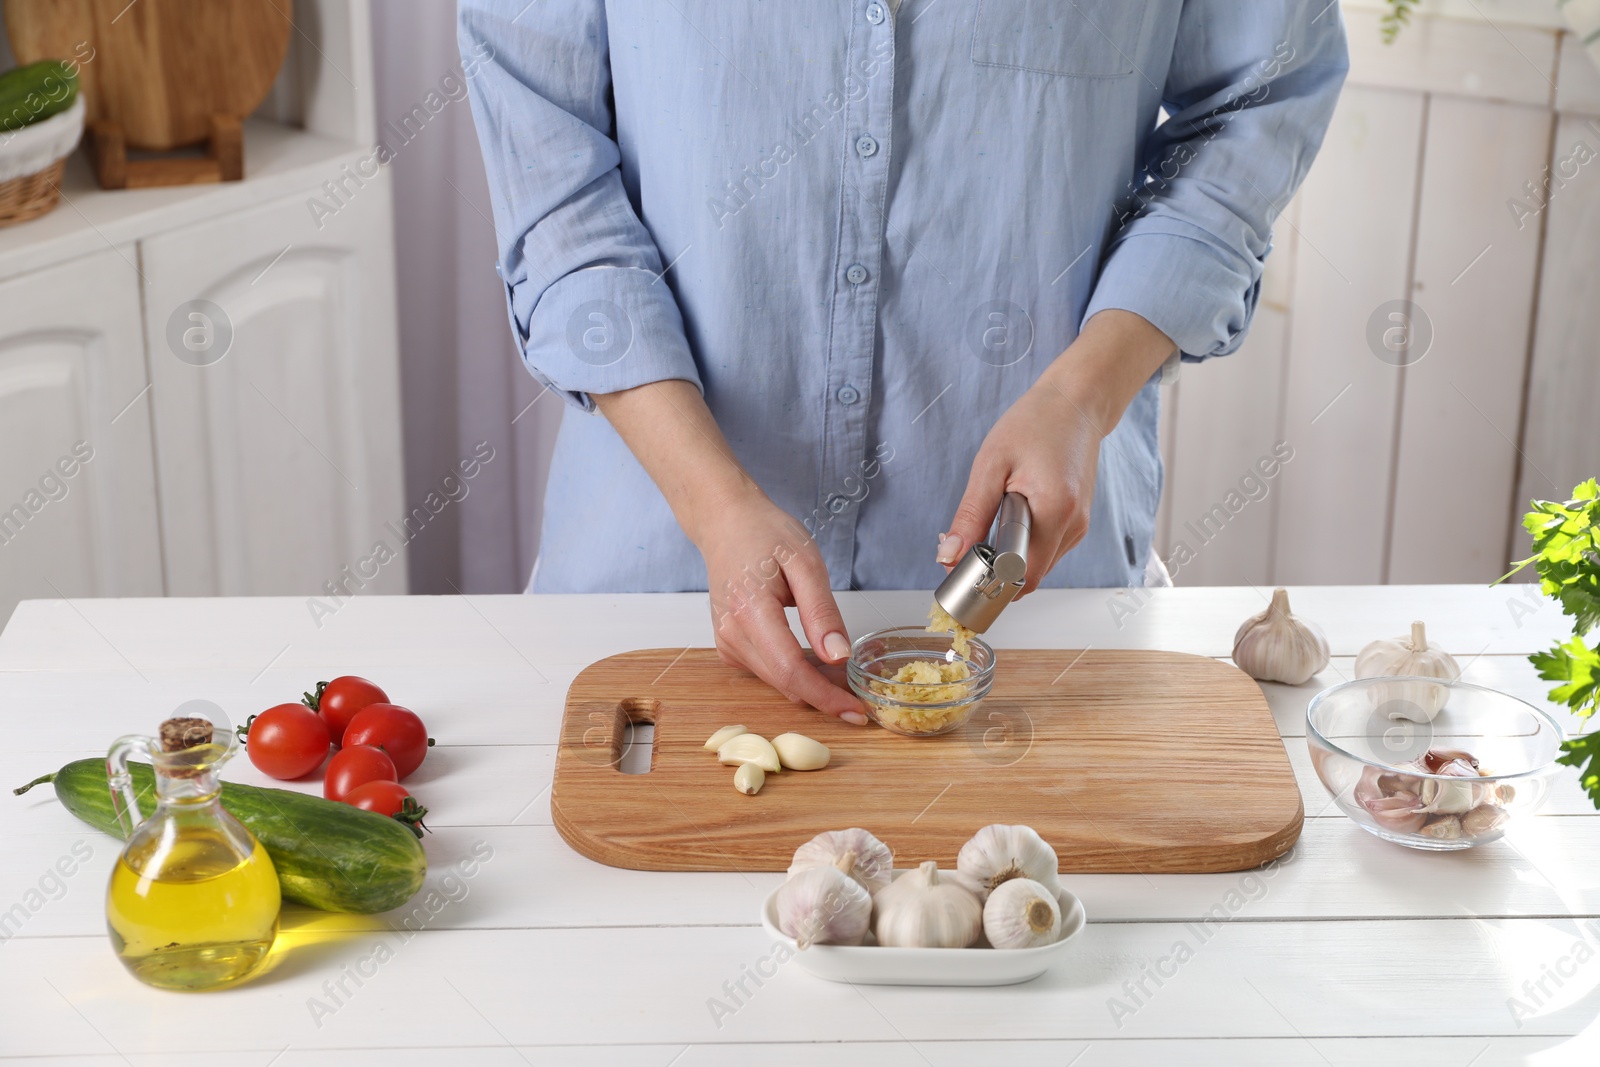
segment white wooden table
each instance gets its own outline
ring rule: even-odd
[[[627,648],[710,644],[705,596],[358,598],[316,627],[303,600],[288,599],[25,601],[0,637],[0,785],[19,784],[157,722],[185,699],[212,699],[240,719],[339,672],[365,675],[423,715],[440,743],[410,784],[431,809],[430,875],[413,917],[336,917],[294,908],[285,915],[286,952],[272,972],[238,989],[199,998],[153,991],[134,982],[113,959],[102,926],[103,887],[118,846],[65,813],[47,788],[0,800],[0,1056],[54,1064],[676,1064],[1139,1064],[1172,1061],[1221,1065],[1591,1063],[1600,1035],[1600,823],[1570,773],[1544,813],[1503,843],[1460,854],[1420,854],[1373,839],[1332,809],[1304,754],[1303,711],[1315,691],[1349,676],[1357,648],[1423,617],[1434,640],[1459,655],[1467,678],[1543,704],[1545,687],[1523,657],[1566,632],[1566,619],[1525,589],[1437,586],[1292,588],[1295,609],[1325,626],[1335,660],[1305,687],[1265,686],[1305,795],[1306,830],[1290,857],[1271,874],[1070,876],[1092,921],[1066,963],[1028,985],[996,989],[857,988],[820,981],[787,962],[758,986],[748,977],[772,949],[755,916],[779,874],[656,874],[604,868],[568,850],[549,823],[548,791],[565,686],[586,663]],[[989,635],[998,647],[1162,647],[1225,658],[1237,623],[1266,603],[1259,589],[1042,592],[1011,608]],[[927,593],[844,594],[842,602],[852,633],[922,617]],[[88,855],[69,878],[52,877],[59,858]],[[1119,599],[1138,610],[1118,627],[1110,607]],[[265,782],[243,759],[226,777]],[[861,823],[871,827],[872,797],[861,797]]]

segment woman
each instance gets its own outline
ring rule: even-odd
[[[486,160],[512,327],[531,373],[590,417],[567,417],[558,437],[533,591],[709,590],[720,654],[822,712],[865,723],[858,702],[806,659],[784,616],[794,605],[816,658],[839,664],[850,646],[832,588],[927,588],[986,531],[1006,490],[1025,495],[1034,513],[1026,592],[1040,586],[1140,584],[1145,578],[1162,475],[1157,445],[1157,372],[1170,357],[1200,360],[1236,349],[1253,312],[1274,218],[1303,178],[1323,135],[1348,63],[1337,6],[1276,0],[823,0],[461,0],[460,47],[476,64],[470,95]]]

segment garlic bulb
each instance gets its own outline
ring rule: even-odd
[[[908,871],[879,892],[873,900],[874,930],[880,946],[919,948],[966,948],[977,940],[982,930],[982,907],[976,894],[959,874],[941,873],[934,861],[927,861],[915,871]]]
[[[1030,827],[993,824],[978,831],[961,849],[957,858],[957,870],[978,884],[980,900],[1001,884],[1014,878],[1028,878],[1042,885],[1049,893],[1058,894],[1061,888],[1058,878],[1058,858],[1053,848]]]
[[[1355,661],[1355,677],[1360,678],[1395,676],[1411,676],[1452,681],[1460,678],[1460,669],[1452,655],[1427,643],[1424,622],[1413,621],[1410,636],[1376,640],[1362,648]],[[1449,700],[1448,686],[1408,680],[1374,686],[1371,691],[1374,704],[1381,705],[1394,702],[1399,705],[1390,712],[1390,718],[1417,721],[1431,721]]]
[[[865,888],[846,872],[855,865],[857,858],[853,852],[846,852],[836,864],[811,868],[794,875],[779,888],[775,901],[777,926],[784,934],[793,937],[801,950],[815,944],[860,945],[870,926],[873,907],[871,897]]]
[[[1236,632],[1232,657],[1237,666],[1256,679],[1296,685],[1303,683],[1325,667],[1329,660],[1328,643],[1318,626],[1291,614],[1286,589],[1278,588],[1274,592],[1268,609],[1246,620]]]
[[[875,894],[890,884],[893,870],[893,855],[888,846],[864,829],[852,828],[819,834],[796,850],[788,871],[790,877],[810,868],[836,865],[842,856],[850,854],[855,857],[847,873],[870,894]]]
[[[1057,896],[1037,882],[1026,878],[1014,878],[1000,885],[991,892],[983,908],[981,925],[990,943],[995,949],[1023,949],[1051,944],[1060,938],[1061,914]]]

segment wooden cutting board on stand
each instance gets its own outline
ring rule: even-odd
[[[1234,871],[1255,867],[1288,851],[1304,822],[1301,795],[1267,703],[1255,681],[1225,662],[1181,653],[1153,651],[1000,650],[993,692],[963,729],[935,738],[906,738],[876,727],[853,727],[793,705],[760,680],[722,664],[713,649],[650,649],[609,657],[584,669],[569,688],[552,790],[553,823],[573,849],[603,864],[634,869],[694,871],[784,871],[797,846],[821,831],[862,826],[886,841],[904,867],[930,859],[951,867],[960,847],[977,829],[994,822],[1030,824],[1057,849],[1062,871],[1174,873]],[[712,732],[735,722],[769,738],[792,730],[828,744],[833,761],[822,771],[770,774],[761,793],[748,797],[732,788],[733,771],[701,747]],[[649,773],[627,774],[618,768],[630,721],[655,724]]]
[[[242,179],[243,171],[241,121],[258,106],[270,90],[286,55],[294,27],[291,0],[22,0],[2,0],[9,44],[20,64],[55,58],[74,64],[87,110],[88,146],[102,188],[149,187]],[[203,153],[182,153],[154,158],[133,158],[142,152],[159,153],[203,144]]]

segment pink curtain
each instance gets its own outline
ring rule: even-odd
[[[420,505],[461,460],[478,455],[481,441],[494,450],[459,502],[450,502],[408,547],[411,593],[492,593],[522,591],[535,558],[548,460],[563,404],[540,390],[518,361],[508,328],[502,288],[494,270],[495,244],[484,175],[470,109],[462,90],[454,24],[456,5],[435,0],[384,0],[373,5],[378,136],[392,151],[401,366],[406,509]]]

